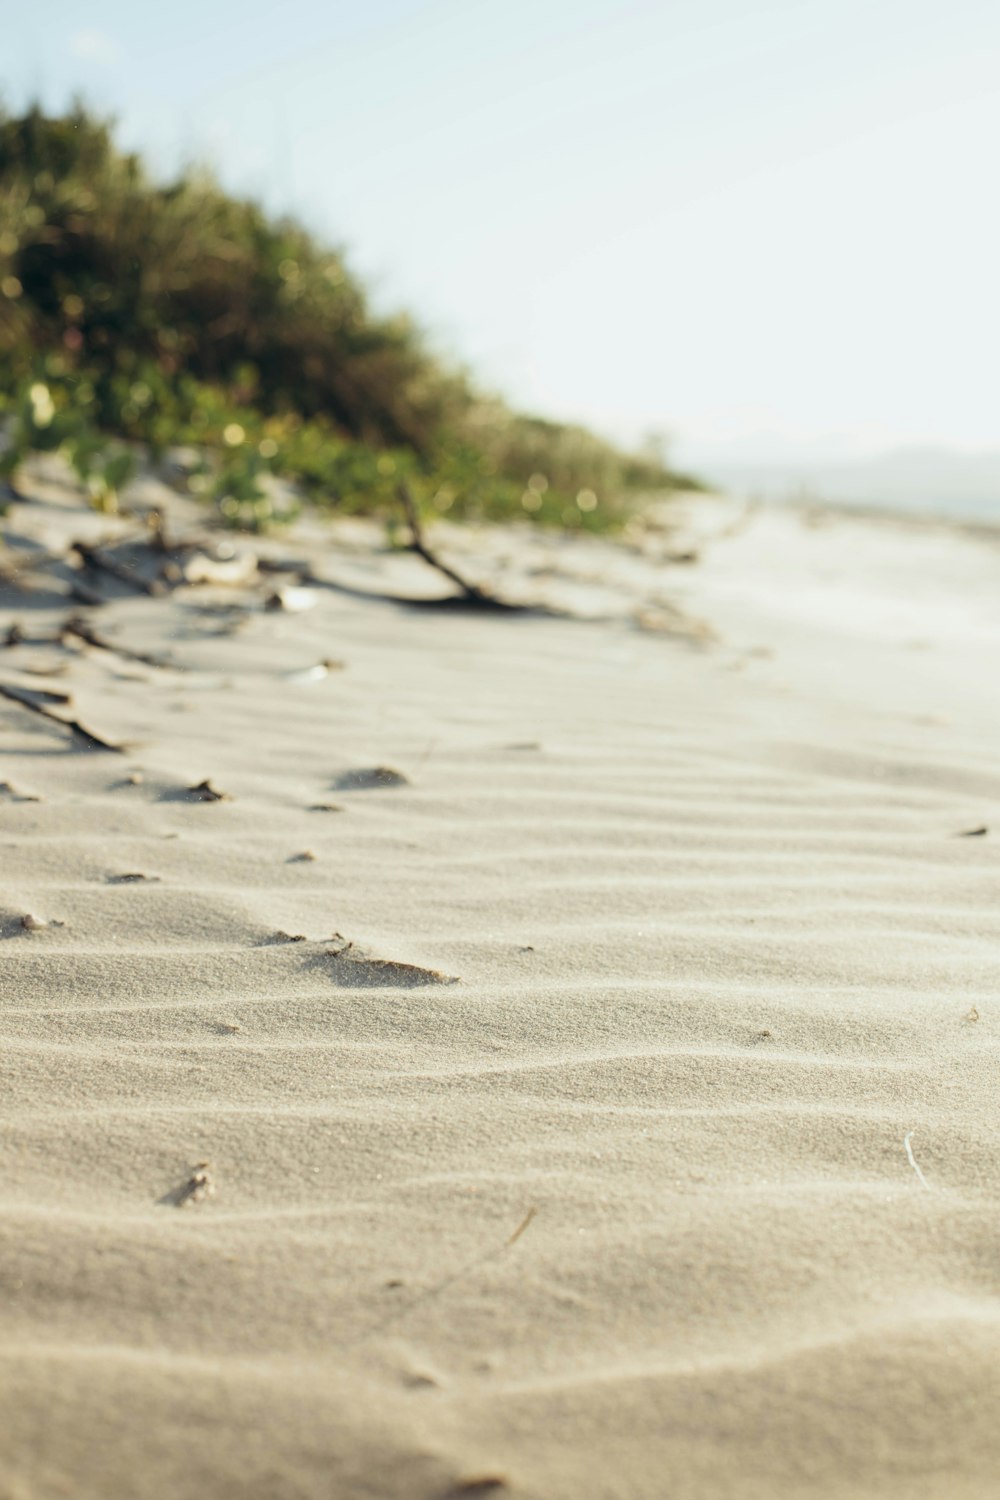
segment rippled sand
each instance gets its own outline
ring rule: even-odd
[[[124,755],[75,750],[60,730],[1,700],[0,908],[0,1492],[5,1500],[521,1496],[542,1500],[777,1500],[994,1496],[1000,1473],[998,1038],[1000,1034],[1000,750],[995,683],[999,554],[986,543],[943,532],[767,515],[710,543],[701,564],[663,570],[662,587],[715,636],[638,630],[626,612],[606,621],[435,615],[319,590],[301,613],[253,609],[231,635],[204,590],[112,602],[96,615],[108,639],[173,660],[168,669],[42,642],[66,609],[5,594],[0,629],[17,618],[29,639],[0,653],[0,681],[26,686],[43,656],[87,726],[133,747]],[[580,576],[622,563],[603,543],[581,553]],[[335,574],[343,559],[312,544],[317,573]],[[185,790],[207,780],[229,800],[199,801]],[[371,588],[398,564],[371,563]]]

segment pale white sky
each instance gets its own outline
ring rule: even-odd
[[[1000,344],[1000,201],[996,188],[1000,117],[1000,4],[995,0],[512,0],[289,0],[177,0],[168,7],[113,0],[50,0],[8,13],[0,81],[10,108],[36,93],[58,107],[75,91],[120,118],[122,138],[166,168],[189,156],[210,157],[228,184],[295,212],[347,250],[382,306],[408,306],[443,347],[519,405],[582,420],[623,438],[664,427],[689,447],[767,431],[797,442],[840,433],[853,445],[939,441],[967,447],[1000,445],[997,361]]]

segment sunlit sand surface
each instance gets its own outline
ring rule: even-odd
[[[409,609],[326,586],[433,595],[447,587],[417,559],[374,553],[359,522],[327,542],[308,526],[261,549],[306,570],[141,597],[99,578],[111,601],[90,615],[110,650],[58,632],[79,604],[50,591],[4,589],[0,683],[72,695],[47,704],[125,751],[86,750],[47,718],[0,699],[2,1155],[0,1159],[0,1494],[22,1500],[509,1496],[546,1500],[962,1499],[993,1495],[1000,1470],[1000,1306],[997,1302],[1000,767],[995,684],[1000,628],[997,544],[944,529],[767,512],[746,517],[706,501],[692,563],[663,563],[678,538],[545,544],[498,531],[443,541],[450,558],[497,589],[590,619]],[[109,529],[55,486],[15,524],[46,547]],[[264,607],[281,585],[307,590],[289,609]]]

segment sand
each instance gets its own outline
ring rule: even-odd
[[[89,617],[106,641],[169,666],[58,638],[68,574],[33,593],[3,589],[0,633],[17,620],[25,639],[0,651],[0,683],[73,695],[48,706],[129,750],[84,750],[63,729],[0,699],[0,1142],[0,1495],[5,1500],[289,1500],[498,1494],[542,1500],[778,1500],[995,1496],[1000,1472],[997,1065],[1000,1034],[1000,773],[995,682],[1000,623],[997,543],[943,528],[772,512],[744,516],[706,501],[697,563],[664,562],[677,540],[654,533],[627,546],[444,532],[453,560],[517,594],[602,619],[413,610],[297,580],[285,610],[263,608],[273,580],[146,597],[92,576],[112,600]],[[361,522],[324,535],[309,522],[261,549],[358,588],[440,592],[444,582],[414,559],[376,553]],[[53,548],[116,530],[52,480],[5,525]],[[207,780],[225,801],[188,792]]]

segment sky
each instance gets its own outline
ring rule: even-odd
[[[55,110],[76,94],[119,120],[121,138],[166,175],[187,160],[209,160],[227,185],[296,215],[345,251],[381,308],[411,310],[436,347],[522,408],[584,422],[628,442],[654,431],[668,435],[676,456],[800,449],[845,456],[900,444],[1000,448],[1000,195],[996,189],[1000,115],[1000,4],[992,0],[545,0],[178,0],[166,7],[114,0],[51,0],[6,11],[0,89],[9,110],[36,96]]]

